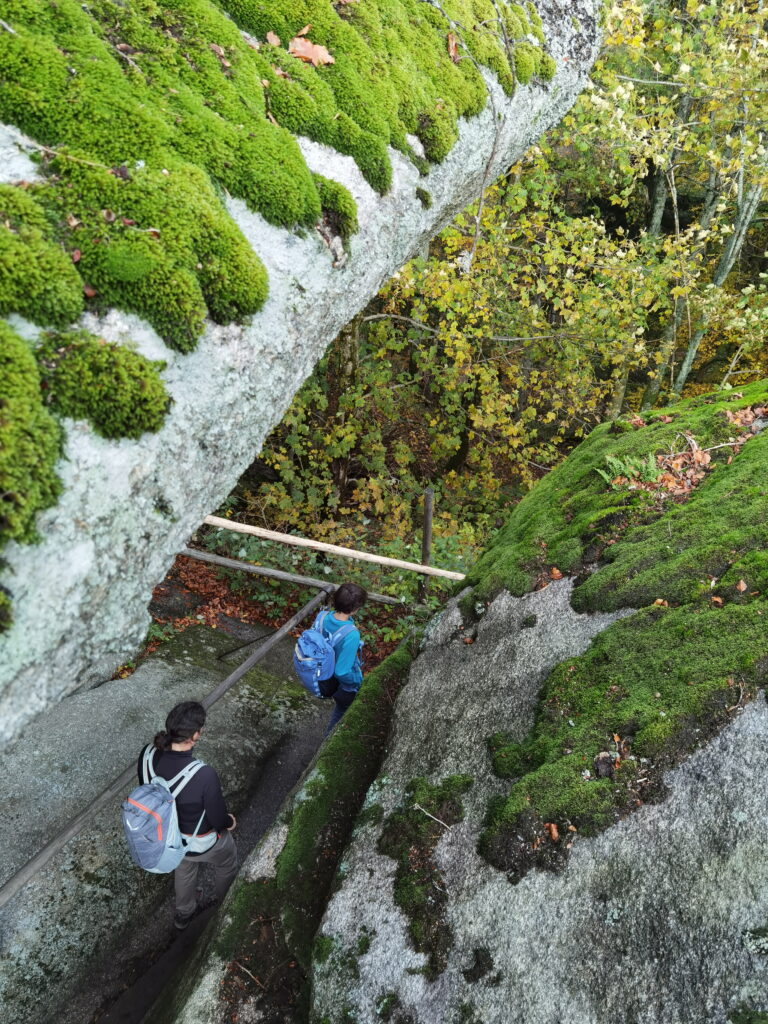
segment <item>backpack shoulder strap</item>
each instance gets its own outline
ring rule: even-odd
[[[205,763],[199,759],[195,759],[182,769],[173,779],[169,780],[168,785],[175,799],[179,794],[196,773],[203,767]]]
[[[154,745],[150,743],[144,749],[142,757],[142,780],[144,784],[148,784],[155,775],[153,761],[154,763]]]
[[[353,630],[356,628],[353,622],[348,621],[337,630],[335,632],[330,638],[330,644],[335,649],[338,643]]]
[[[319,612],[314,621],[312,629],[313,628],[321,632],[322,632],[325,621],[327,617],[330,613],[328,609],[324,609]]]

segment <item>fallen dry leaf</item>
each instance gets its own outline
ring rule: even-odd
[[[637,429],[646,426],[644,419],[638,415],[634,415],[629,421],[631,426]]]
[[[66,222],[70,228],[74,228],[80,225],[81,221],[76,218],[73,214],[68,214],[66,218]]]
[[[563,574],[558,568],[553,566],[550,570],[550,577],[554,580],[558,580],[563,578]]]
[[[711,596],[711,603],[719,607],[723,606],[723,598],[716,596]]]
[[[300,30],[296,34],[297,37],[301,37],[307,35],[311,28],[311,24],[307,24]]]
[[[276,47],[281,47],[281,42],[280,37],[270,31],[266,35],[266,39],[269,44]]]
[[[747,585],[743,579],[740,579],[735,585],[735,589],[741,593],[747,590]]]
[[[448,53],[450,58],[454,63],[458,64],[460,59],[458,52],[458,39],[454,33],[448,32],[447,39]]]
[[[311,64],[316,67],[335,63],[335,59],[325,47],[314,43],[304,37],[296,36],[290,41],[288,49],[289,54]]]
[[[544,828],[547,832],[550,838],[553,842],[557,842],[559,839],[559,831],[555,823],[544,823]]]
[[[97,290],[90,285],[84,283],[83,290],[86,297],[91,298],[95,297],[97,294]]]
[[[657,599],[652,603],[656,606],[670,607],[668,601],[664,599]]]
[[[71,252],[71,258],[74,263],[78,263],[81,258],[81,250],[76,249]]]
[[[225,57],[225,52],[224,48],[217,44],[211,43],[209,46],[210,50],[215,54],[220,57]]]

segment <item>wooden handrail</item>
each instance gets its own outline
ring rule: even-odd
[[[207,516],[204,521],[208,525],[290,545],[308,548],[326,553],[419,573],[425,575],[460,581],[466,578],[463,574],[416,563],[376,555],[322,542],[268,530],[215,516]]]
[[[327,590],[334,590],[338,588],[339,584],[284,572],[238,560],[215,555],[211,553],[191,548],[184,548],[179,554],[198,560],[226,568],[249,573],[285,582]],[[394,597],[367,591],[369,601],[399,606],[403,607],[403,601]]]

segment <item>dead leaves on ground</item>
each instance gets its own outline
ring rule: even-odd
[[[325,46],[311,42],[306,35],[311,31],[312,25],[307,23],[288,44],[288,54],[316,67],[333,64],[335,60]],[[281,38],[269,30],[266,35],[267,42],[274,47],[282,47]]]

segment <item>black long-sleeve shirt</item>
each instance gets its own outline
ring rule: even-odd
[[[232,824],[222,792],[218,774],[210,765],[204,765],[186,784],[176,800],[179,827],[182,833],[189,835],[193,834],[204,809],[206,813],[197,835],[203,835],[211,831],[221,832]],[[196,758],[191,752],[164,751],[154,750],[154,773],[169,781]],[[137,764],[138,783],[143,784],[142,763],[146,746],[140,753]]]

